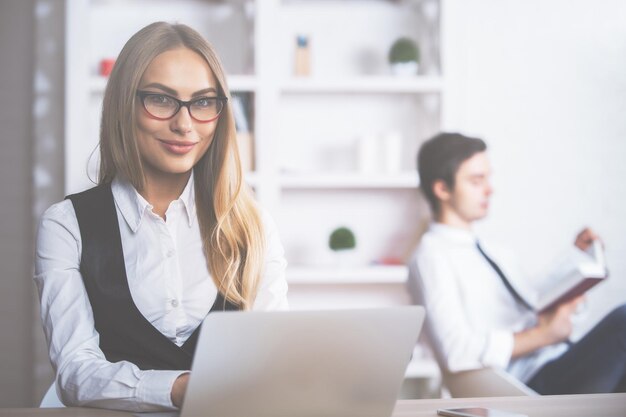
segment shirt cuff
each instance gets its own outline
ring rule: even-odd
[[[166,409],[175,410],[179,409],[171,402],[171,390],[176,379],[181,375],[188,373],[188,371],[152,370],[146,370],[141,377],[137,386],[137,398],[141,404],[163,407]]]
[[[490,366],[500,368],[506,368],[510,361],[512,355],[514,344],[514,337],[511,332],[503,330],[498,330],[490,332],[485,350],[482,356],[482,362],[484,366]]]

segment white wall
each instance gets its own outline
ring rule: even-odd
[[[491,216],[479,228],[483,235],[503,242],[529,260],[527,269],[535,271],[548,264],[560,249],[571,243],[580,228],[589,225],[599,232],[605,241],[611,274],[610,281],[590,293],[591,318],[596,319],[617,304],[626,301],[626,192],[626,165],[623,160],[626,155],[626,3],[621,0],[604,0],[593,2],[582,0],[446,0],[446,8],[449,13],[444,34],[448,48],[444,57],[444,72],[449,82],[444,125],[449,129],[455,129],[484,138],[488,143],[494,171],[495,192]]]

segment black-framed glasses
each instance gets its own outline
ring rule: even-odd
[[[183,106],[187,108],[192,119],[200,123],[207,123],[216,120],[222,111],[227,100],[225,96],[200,97],[187,101],[183,101],[165,94],[146,91],[137,91],[137,95],[140,99],[145,110],[153,118],[159,120],[167,120],[173,118],[180,110]]]

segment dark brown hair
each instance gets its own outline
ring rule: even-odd
[[[481,139],[468,137],[458,133],[444,133],[437,134],[437,135],[423,143],[418,153],[417,160],[417,167],[420,179],[420,188],[430,205],[435,214],[439,214],[440,204],[433,191],[433,185],[438,180],[443,180],[450,190],[454,189],[456,173],[463,162],[477,153],[485,151],[487,148],[486,143]]]

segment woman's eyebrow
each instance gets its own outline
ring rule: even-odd
[[[159,83],[151,83],[141,87],[144,88],[148,88],[152,87],[153,88],[157,88],[163,91],[168,94],[172,95],[173,96],[177,96],[177,91],[164,85]]]
[[[206,94],[207,93],[217,93],[217,91],[214,87],[210,87],[194,92],[192,95],[192,97],[194,97]]]
[[[141,88],[157,88],[163,91],[168,94],[177,97],[179,93],[175,90],[160,83],[149,83]],[[214,87],[210,87],[195,92],[191,95],[194,97],[200,96],[207,93],[217,93],[217,91]]]

